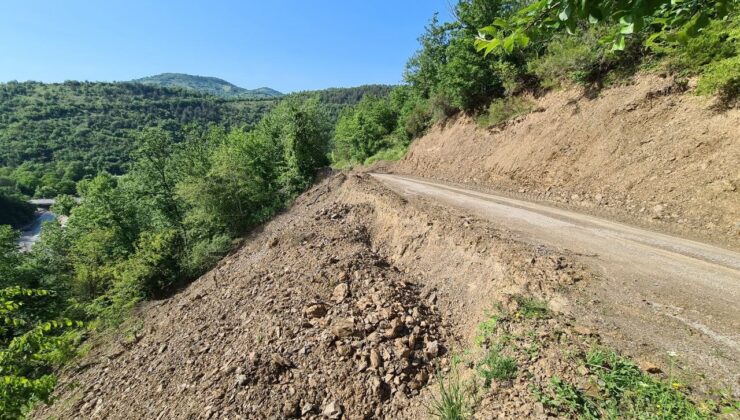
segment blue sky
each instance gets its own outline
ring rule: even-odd
[[[401,81],[404,64],[418,46],[417,39],[435,11],[443,21],[449,18],[448,0],[279,0],[245,1],[205,0],[200,1],[82,0],[4,0],[0,17],[0,82],[34,80],[53,83],[66,80],[121,81],[166,72],[177,72],[220,77],[245,88],[267,86],[286,92],[335,86],[352,86],[369,83],[397,83]]]

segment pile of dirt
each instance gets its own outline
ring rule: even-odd
[[[683,91],[673,79],[644,74],[632,84],[608,89],[592,99],[579,90],[552,92],[536,100],[536,111],[496,128],[489,130],[479,128],[471,118],[461,117],[435,127],[424,137],[415,141],[405,158],[395,164],[376,169],[479,187],[561,204],[658,229],[694,236],[740,250],[740,109],[718,110],[712,107],[712,101]]]
[[[166,300],[146,304],[138,310],[137,318],[113,337],[101,338],[91,351],[63,372],[53,406],[39,408],[33,415],[42,418],[425,418],[437,392],[437,378],[450,372],[453,356],[472,346],[480,322],[485,320],[487,310],[515,295],[532,296],[559,312],[568,313],[567,302],[562,293],[573,284],[589,281],[589,276],[569,256],[520,243],[481,220],[422,201],[409,202],[367,176],[335,174],[300,197],[291,209],[245,239],[243,246],[183,291]],[[499,388],[496,405],[509,407],[505,413],[543,414],[532,391],[525,391],[528,376]],[[576,368],[556,350],[562,334],[546,332],[538,335],[554,353],[530,369],[544,378],[557,374],[565,377]],[[550,332],[560,323],[541,321]],[[561,330],[572,331],[572,319]]]

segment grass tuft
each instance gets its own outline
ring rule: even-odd
[[[442,420],[463,420],[471,417],[471,403],[470,398],[467,392],[456,368],[453,368],[447,378],[443,378],[441,374],[437,374],[438,380],[439,396],[434,396],[431,404],[428,408],[429,414],[433,417]]]
[[[501,355],[499,346],[489,350],[488,354],[486,356],[478,365],[478,371],[484,380],[484,386],[489,388],[493,380],[505,381],[516,377],[517,367],[516,361],[512,358]]]

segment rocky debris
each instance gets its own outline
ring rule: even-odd
[[[114,358],[109,358],[66,380],[83,384],[79,399],[39,411],[37,416],[71,418],[325,418],[329,419],[398,417],[431,381],[440,357],[445,357],[449,334],[443,330],[438,306],[428,300],[418,277],[410,278],[383,255],[370,239],[368,225],[373,221],[371,207],[334,202],[325,197],[297,213],[272,222],[268,231],[246,242],[245,246],[178,295],[142,311],[143,326],[136,341]],[[100,355],[112,354],[119,346],[100,350]]]
[[[206,418],[269,418],[414,419],[427,417],[430,394],[437,389],[437,372],[448,373],[452,359],[477,336],[479,319],[496,302],[514,312],[522,310],[513,293],[528,291],[547,298],[552,307],[559,297],[556,291],[589,281],[581,267],[570,258],[515,242],[481,220],[427,204],[412,206],[367,177],[338,174],[299,198],[290,210],[244,241],[244,246],[182,292],[169,299],[142,307],[137,340],[124,346],[116,342],[92,351],[85,357],[96,362],[80,372],[63,376],[57,403],[34,414],[38,417],[73,418]],[[534,335],[514,325],[508,332],[523,350],[516,353],[520,373],[513,381],[492,384],[479,408],[484,418],[542,416],[544,409],[527,388],[528,374],[545,384],[555,373],[569,379],[579,374],[564,353],[577,347],[559,347],[560,342],[592,340],[596,334],[583,335],[554,319],[526,320]],[[545,343],[537,352],[537,341]]]

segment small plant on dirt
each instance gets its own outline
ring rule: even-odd
[[[712,417],[709,410],[700,408],[681,393],[675,383],[666,383],[641,372],[635,364],[610,350],[602,349],[592,349],[586,356],[586,365],[592,373],[589,390],[585,391],[573,385],[556,378],[551,379],[550,394],[540,393],[540,400],[548,406],[561,412],[585,419],[608,418],[659,418],[702,419]]]
[[[496,347],[491,348],[485,358],[478,364],[478,372],[484,380],[484,386],[489,388],[494,379],[495,380],[504,381],[513,379],[516,375],[517,369],[516,361],[510,357],[503,356],[500,351],[501,350],[499,346]]]
[[[439,371],[437,375],[438,383],[439,396],[433,396],[432,402],[428,408],[429,414],[433,417],[442,420],[463,420],[471,417],[471,403],[469,395],[460,377],[458,369],[454,366],[445,379]]]
[[[474,343],[475,341],[476,346],[482,346],[496,331],[498,324],[499,317],[495,315],[489,315],[489,317],[478,325],[478,334],[475,338]]]
[[[540,356],[540,352],[542,348],[542,344],[537,335],[536,331],[531,331],[527,333],[527,334],[531,341],[529,345],[526,350],[529,357],[531,361],[536,361]]]
[[[515,299],[519,306],[518,315],[528,319],[543,319],[549,317],[549,312],[547,308],[547,304],[544,302],[539,300],[518,295]]]

